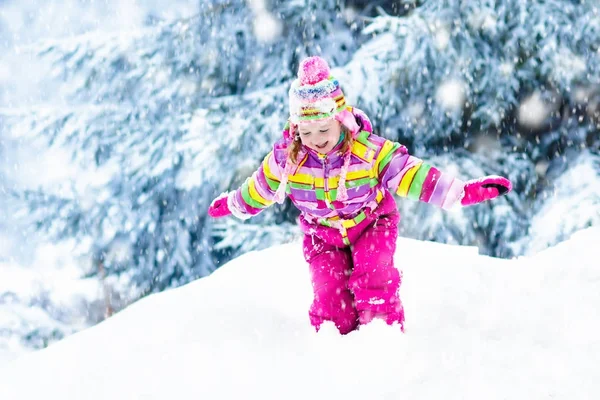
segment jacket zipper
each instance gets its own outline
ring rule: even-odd
[[[329,165],[326,156],[323,160],[324,180],[324,182],[325,200],[328,207],[331,208],[331,202],[329,194],[328,178],[329,170]]]

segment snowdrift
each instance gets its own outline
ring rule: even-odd
[[[219,269],[212,275],[175,290],[149,296],[95,327],[79,332],[46,349],[22,357],[0,368],[0,398],[13,400],[55,398],[79,400],[84,399],[362,399],[579,399],[600,397],[600,380],[596,379],[600,360],[600,312],[600,270],[597,258],[600,230],[591,229],[575,234],[571,240],[531,257],[506,261],[477,255],[477,249],[400,239],[395,260],[405,274],[401,294],[406,307],[406,333],[377,321],[343,337],[331,326],[326,326],[317,334],[310,327],[306,313],[312,297],[307,269],[298,242],[244,255]]]

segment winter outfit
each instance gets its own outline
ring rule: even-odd
[[[327,64],[320,57],[310,57],[301,64],[298,77],[290,87],[290,118],[283,132],[283,138],[277,142],[254,174],[239,189],[216,198],[208,212],[215,217],[232,214],[243,219],[254,216],[275,202],[283,202],[286,195],[301,212],[299,223],[305,234],[303,244],[304,257],[309,265],[315,299],[309,310],[310,323],[318,330],[323,321],[333,321],[343,335],[378,316],[390,324],[398,323],[403,329],[404,313],[399,294],[401,274],[394,264],[398,222],[400,218],[392,193],[448,209],[460,204],[468,206],[510,191],[510,182],[502,177],[491,177],[466,183],[441,171],[408,153],[404,146],[373,134],[370,121],[362,111],[347,105],[338,81],[331,76]],[[289,156],[289,147],[297,140],[296,125],[335,118],[352,137],[351,145],[344,153],[342,140],[325,155],[303,145],[294,163]]]

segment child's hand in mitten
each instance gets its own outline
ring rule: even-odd
[[[512,188],[511,182],[506,178],[499,176],[489,176],[478,179],[467,181],[464,186],[464,195],[461,201],[462,206],[469,206],[507,194]]]
[[[223,193],[215,199],[214,199],[209,208],[208,211],[209,216],[215,218],[224,217],[232,214],[230,210],[227,203],[228,199],[228,192]]]

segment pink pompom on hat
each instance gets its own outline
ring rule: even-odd
[[[304,58],[299,67],[298,74],[298,78],[294,80],[289,91],[289,101],[290,121],[294,124],[317,121],[332,118],[346,109],[346,102],[338,80],[331,75],[329,66],[325,60],[317,56]]]

